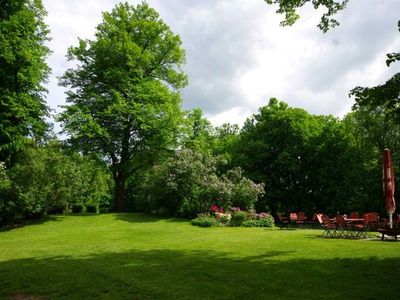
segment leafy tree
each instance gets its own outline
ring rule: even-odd
[[[263,0],[269,4],[275,4],[279,6],[277,13],[285,15],[285,19],[281,22],[281,25],[286,26],[290,26],[294,24],[300,17],[298,10],[302,7],[307,4],[311,4],[315,9],[324,8],[328,11],[322,15],[321,20],[318,26],[323,32],[327,32],[329,29],[339,25],[339,22],[332,17],[337,13],[345,8],[349,0]]]
[[[231,124],[227,123],[215,128],[215,136],[214,154],[219,155],[223,155],[230,161],[233,152],[237,145],[236,145],[239,138],[239,126],[236,124]]]
[[[265,195],[255,206],[260,210],[265,209],[266,205],[274,214],[278,211],[304,211],[308,213],[319,211],[333,213],[359,207],[360,199],[358,192],[362,187],[361,179],[363,169],[358,167],[363,165],[351,134],[347,131],[347,127],[339,120],[331,116],[314,116],[301,109],[288,107],[286,103],[271,99],[267,106],[260,108],[259,112],[247,120],[240,134],[237,151],[234,155],[234,163],[243,167],[246,176],[255,181],[265,184]]]
[[[266,196],[257,205],[259,210],[264,210],[267,205],[274,212],[282,208],[287,209],[291,208],[304,209],[301,203],[306,198],[307,186],[306,182],[308,179],[304,169],[310,156],[308,147],[310,138],[318,134],[320,130],[319,122],[305,111],[301,109],[289,108],[286,103],[271,99],[267,106],[260,108],[259,113],[254,115],[246,121],[241,132],[237,151],[233,161],[244,168],[246,176],[255,181],[265,183]]]
[[[214,134],[214,129],[212,125],[209,120],[204,117],[201,109],[194,109],[194,110],[186,112],[185,121],[185,126],[183,130],[182,144],[184,148],[190,149],[194,151],[199,151],[203,152],[212,151],[214,144],[215,137]]]
[[[400,124],[396,123],[391,116],[391,115],[384,111],[382,107],[373,108],[365,106],[361,106],[354,109],[351,113],[347,114],[343,121],[346,127],[346,131],[353,136],[355,146],[359,154],[359,163],[357,167],[354,171],[359,173],[357,180],[355,180],[355,184],[359,186],[358,195],[358,207],[362,210],[373,210],[384,214],[384,208],[382,194],[382,187],[381,182],[382,178],[382,155],[383,149],[387,147],[391,150],[394,162],[395,174],[398,174],[398,162],[400,150],[399,136],[400,132]],[[396,188],[396,195],[400,195],[399,191]]]
[[[11,154],[20,148],[26,136],[39,137],[44,134],[48,126],[44,117],[48,116],[48,108],[45,102],[45,89],[42,84],[47,78],[50,70],[45,61],[50,52],[45,43],[49,40],[48,35],[49,31],[44,21],[46,12],[40,0],[0,0],[0,161],[9,161]]]
[[[141,159],[173,145],[176,140],[181,120],[180,96],[177,90],[187,84],[187,78],[179,68],[185,60],[185,54],[181,47],[181,41],[160,18],[157,12],[145,3],[135,6],[124,3],[116,6],[110,13],[103,13],[103,21],[97,28],[94,40],[79,40],[79,46],[68,48],[68,59],[78,61],[78,67],[67,70],[61,79],[61,85],[70,88],[67,94],[67,106],[59,118],[63,123],[65,131],[70,134],[70,142],[83,151],[98,153],[111,162],[115,188],[113,209],[122,210],[125,205],[127,179]]]
[[[364,186],[364,184],[361,179],[364,175],[363,161],[361,160],[360,153],[354,143],[351,133],[342,121],[332,116],[317,116],[320,120],[321,132],[310,140],[309,149],[309,159],[306,167],[306,171],[309,177],[307,190],[309,191],[307,195],[309,206],[313,212],[318,211],[328,212],[335,215],[338,212],[342,213],[360,209],[359,203],[365,200],[363,197],[364,193],[360,193]]]
[[[104,163],[92,158],[83,156],[78,153],[63,149],[58,141],[52,141],[43,146],[37,146],[31,142],[27,144],[31,145],[18,153],[16,162],[13,167],[7,170],[5,183],[0,184],[0,223],[8,223],[28,218],[39,218],[48,213],[60,213],[70,211],[74,205],[89,206],[95,207],[109,205],[111,184],[112,180]],[[0,177],[5,174],[0,173]]]

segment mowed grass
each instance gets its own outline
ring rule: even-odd
[[[400,242],[368,240],[325,239],[320,237],[322,230],[288,230],[253,228],[200,228],[192,226],[188,221],[157,218],[140,214],[106,214],[102,215],[60,216],[43,223],[0,232],[0,299],[9,299],[16,295],[30,296],[34,299],[291,299],[398,299],[400,279]]]

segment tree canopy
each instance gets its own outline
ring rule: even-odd
[[[50,52],[49,48],[45,44],[49,39],[49,31],[44,21],[46,12],[40,0],[18,0],[10,1],[0,0],[0,161],[9,160],[11,154],[21,147],[24,137],[28,136],[39,137],[44,134],[48,126],[45,119],[49,111],[45,101],[45,95],[46,91],[43,85],[50,71],[45,61]]]
[[[307,4],[311,4],[316,9],[323,8],[327,10],[327,12],[323,13],[320,23],[318,24],[318,28],[322,30],[323,32],[327,32],[329,29],[339,25],[339,22],[335,19],[333,17],[336,13],[345,8],[349,0],[263,0],[269,4],[275,4],[279,6],[278,10],[276,12],[280,14],[284,14],[285,18],[281,23],[281,25],[286,26],[290,26],[294,24],[300,17],[298,10],[302,7]]]
[[[68,49],[68,59],[77,61],[78,65],[74,68],[67,70],[61,79],[61,84],[69,89],[67,93],[67,104],[59,118],[62,122],[65,130],[70,136],[69,141],[83,151],[97,153],[111,162],[115,185],[114,210],[123,210],[124,204],[126,179],[132,171],[133,161],[139,161],[160,150],[170,147],[176,140],[182,113],[180,109],[181,98],[178,89],[187,85],[187,78],[180,68],[185,61],[185,53],[181,46],[181,41],[160,18],[158,13],[144,2],[136,6],[132,6],[127,3],[119,4],[109,13],[104,13],[102,22],[97,28],[94,40],[79,40],[79,45]]]

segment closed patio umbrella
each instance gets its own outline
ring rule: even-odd
[[[389,215],[390,224],[390,228],[393,228],[393,220],[392,216],[396,209],[396,203],[394,197],[395,184],[394,179],[394,173],[392,160],[390,150],[386,148],[384,149],[383,166],[383,190],[385,202],[386,210]]]

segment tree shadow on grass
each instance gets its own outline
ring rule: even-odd
[[[189,222],[189,220],[185,219],[166,217],[164,217],[153,215],[142,213],[116,213],[115,216],[116,219],[128,222],[135,223],[142,223],[163,221],[174,222]]]
[[[27,226],[41,225],[42,224],[52,221],[60,221],[60,220],[59,216],[55,215],[48,215],[40,219],[26,220],[22,221],[19,223],[7,226],[1,227],[0,228],[0,232],[9,231]]]
[[[400,276],[400,262],[399,258],[337,259],[288,259],[286,251],[275,251],[258,256],[237,259],[227,253],[208,251],[189,251],[154,250],[150,251],[133,251],[118,253],[97,254],[86,257],[68,257],[32,258],[13,260],[0,262],[0,299],[6,299],[17,293],[49,299],[250,299],[341,299],[398,299],[398,294],[396,290]]]

